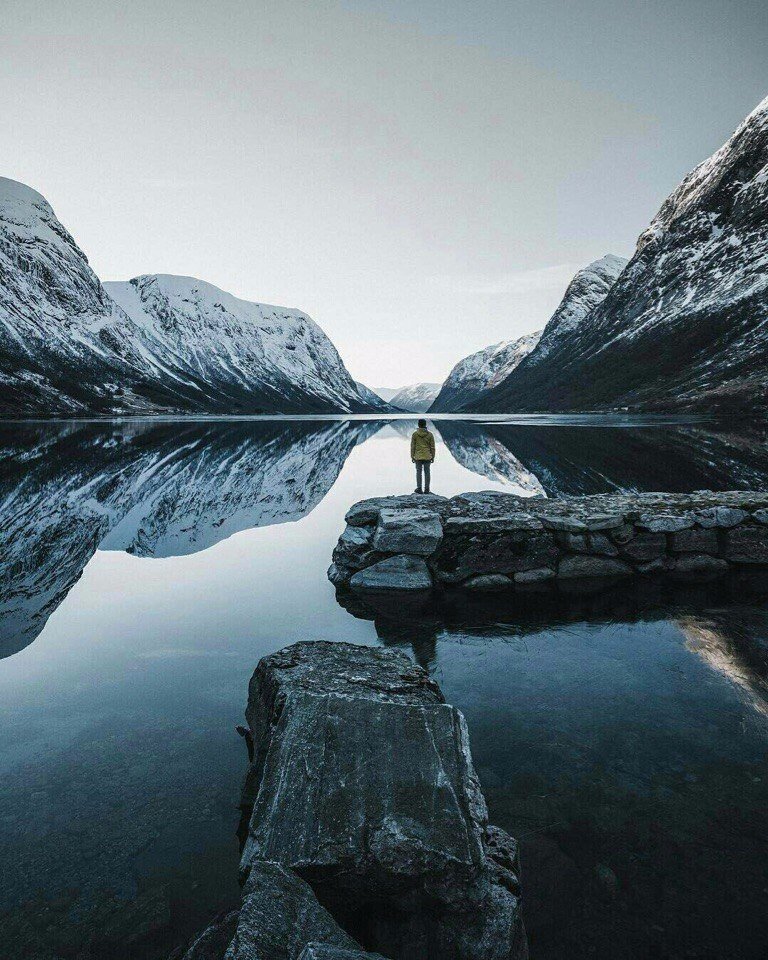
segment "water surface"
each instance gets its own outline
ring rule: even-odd
[[[245,752],[233,729],[242,718],[249,676],[260,656],[300,638],[400,645],[428,667],[468,719],[474,755],[494,820],[523,839],[527,920],[534,958],[765,957],[768,943],[763,917],[768,906],[767,590],[758,576],[703,588],[621,591],[562,604],[460,603],[398,612],[339,603],[325,573],[348,506],[362,497],[411,491],[407,441],[412,421],[266,420],[71,422],[0,425],[0,838],[0,949],[5,956],[160,957],[237,896],[237,799]],[[439,444],[433,486],[441,494],[486,489],[552,496],[622,490],[765,488],[768,480],[768,445],[760,426],[578,418],[436,419]]]

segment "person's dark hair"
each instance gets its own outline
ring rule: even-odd
[[[419,419],[418,422],[418,427],[421,428],[425,428],[426,426],[426,420],[424,419]]]

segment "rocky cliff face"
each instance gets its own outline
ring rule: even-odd
[[[486,393],[505,380],[520,363],[538,344],[542,331],[538,331],[517,339],[504,341],[488,347],[465,358],[455,365],[440,390],[431,408],[431,412],[452,412],[464,409],[471,409]]]
[[[585,318],[578,335],[559,342],[544,354],[541,347],[480,407],[491,410],[562,410],[624,407],[655,410],[704,409],[725,412],[738,411],[763,412],[768,409],[766,359],[768,355],[768,117],[768,97],[749,115],[723,147],[693,170],[669,197],[638,242],[637,251],[605,299]]]
[[[361,397],[332,343],[310,318],[298,311],[241,301],[199,280],[171,277],[142,277],[126,283],[102,285],[80,249],[41,195],[17,182],[0,177],[0,415],[62,415],[84,413],[152,413],[169,411],[258,412],[363,412],[381,408]]]
[[[548,369],[553,357],[568,356],[588,332],[593,312],[604,300],[627,264],[624,258],[609,254],[577,272],[567,289],[558,307],[530,350],[525,353],[504,377],[496,377],[494,383],[471,403],[466,405],[467,409],[502,409],[499,404],[507,408],[509,391],[517,389],[516,385],[532,375],[528,372],[541,368]]]

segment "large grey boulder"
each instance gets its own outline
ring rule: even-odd
[[[261,661],[251,683],[247,718],[253,732],[259,788],[241,861],[241,873],[246,877],[264,860],[278,861],[304,878],[342,927],[368,947],[397,960],[515,960],[526,954],[515,868],[505,874],[491,852],[486,807],[472,763],[466,725],[459,711],[444,703],[438,687],[401,652],[321,642],[297,644]]]
[[[408,591],[427,590],[432,587],[432,577],[425,561],[421,558],[401,555],[384,559],[352,575],[349,582],[353,590],[383,591],[396,590]]]
[[[340,566],[350,567],[357,569],[367,564],[374,557],[375,551],[373,543],[374,535],[374,529],[370,527],[348,525],[339,539],[333,553],[333,561]]]
[[[575,555],[565,557],[560,563],[557,570],[557,577],[563,579],[621,577],[632,574],[632,569],[625,563],[616,559],[598,556]]]
[[[442,524],[439,517],[436,513],[418,509],[382,509],[379,513],[379,517],[373,540],[373,548],[382,553],[406,554],[424,556],[429,556],[435,552],[443,536]]]
[[[764,526],[740,526],[728,531],[726,538],[725,557],[734,563],[768,565],[768,528]]]
[[[637,527],[642,530],[646,530],[651,533],[670,533],[686,529],[692,527],[695,521],[691,514],[685,513],[679,515],[662,513],[654,514],[648,513],[641,516],[636,523]]]
[[[694,515],[696,522],[701,526],[705,528],[730,528],[736,526],[746,519],[748,515],[745,510],[737,508],[722,506],[716,506],[697,511]]]
[[[308,943],[319,942],[348,950],[359,951],[359,944],[341,928],[331,915],[318,901],[310,886],[290,870],[276,862],[254,862],[251,866],[234,935],[225,954],[225,960],[298,960]]]

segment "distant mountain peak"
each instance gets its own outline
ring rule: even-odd
[[[536,331],[518,338],[499,342],[474,353],[466,357],[454,366],[435,399],[432,409],[435,412],[452,412],[465,408],[471,409],[486,393],[499,383],[503,381],[536,346],[541,336],[541,331]]]
[[[399,388],[393,395],[389,401],[391,405],[407,412],[426,412],[431,406],[441,387],[441,383],[422,382]]]

